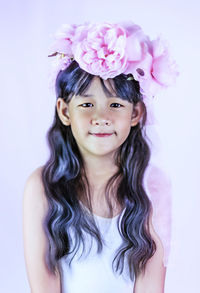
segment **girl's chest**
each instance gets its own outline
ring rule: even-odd
[[[93,214],[94,214],[100,217],[106,218],[110,218],[111,217],[109,207],[107,202],[105,201],[107,200],[94,200],[93,198],[92,203]],[[122,210],[122,207],[120,205],[113,201],[112,203],[111,201],[113,212],[112,217],[117,217],[115,216],[119,215]]]

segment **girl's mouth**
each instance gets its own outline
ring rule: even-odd
[[[107,137],[112,135],[114,133],[92,133],[92,135],[99,137]]]

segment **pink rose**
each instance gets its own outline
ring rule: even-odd
[[[86,28],[86,33],[84,34],[84,29],[80,34],[82,37],[83,33],[84,37],[81,42],[77,37],[73,45],[74,59],[79,63],[80,67],[91,74],[98,75],[104,79],[115,77],[115,76],[121,74],[125,70],[127,65],[126,46],[127,39],[125,30],[117,25],[113,24],[106,23],[102,24],[94,24]]]
[[[160,89],[168,86],[173,84],[178,74],[175,62],[170,58],[169,51],[165,42],[158,38],[158,39],[151,41],[147,39],[142,43],[144,47],[143,51],[143,55],[141,59],[137,62],[129,62],[129,65],[125,73],[132,73],[135,79],[139,81],[142,94],[148,96],[155,96]]]
[[[145,42],[149,41],[148,40],[148,37],[144,35],[144,34],[140,26],[137,25],[132,22],[122,22],[121,24],[124,29],[126,32],[127,39],[126,48],[126,53],[129,65],[130,67],[131,63],[135,64],[137,62],[142,60],[144,55],[145,54],[147,50],[146,49]]]
[[[124,73],[127,74],[131,73],[137,81],[139,81],[141,87],[141,82],[143,82],[147,80],[150,76],[151,69],[152,63],[152,56],[149,52],[149,46],[150,42],[149,38],[145,35],[140,27],[136,25],[130,23],[125,25],[125,28],[128,33],[127,34],[127,46],[126,50],[127,60],[128,65]],[[141,90],[144,95],[144,92],[142,88],[141,89]]]
[[[72,44],[77,26],[75,25],[74,25],[64,24],[55,35],[55,40],[53,44],[50,49],[52,52],[56,52],[62,54],[64,54],[70,57],[73,57],[72,48]]]
[[[54,42],[51,46],[49,51],[52,53],[48,56],[55,56],[57,57],[53,60],[52,65],[51,72],[49,76],[49,80],[52,88],[53,86],[54,88],[56,78],[58,74],[61,70],[63,70],[68,67],[71,62],[71,58],[73,57],[72,48],[71,50],[73,40],[75,35],[76,27],[78,26],[74,25],[65,24],[58,30],[54,37],[55,38]]]
[[[56,56],[54,64],[55,74],[68,67],[72,59],[76,60],[81,68],[87,72],[99,76],[104,79],[113,78],[122,73],[127,74],[131,73],[137,81],[139,81],[141,93],[147,98],[155,96],[158,91],[163,88],[173,84],[178,74],[175,62],[171,60],[168,48],[165,42],[158,38],[152,41],[145,35],[140,27],[132,22],[124,22],[117,24],[106,23],[86,23],[79,25],[63,25],[55,36],[55,41],[51,49],[52,54],[48,56]]]
[[[152,77],[159,83],[164,86],[168,86],[173,85],[178,74],[176,66],[176,64],[170,57],[169,51],[167,47],[164,42],[159,38],[153,41],[152,42],[152,53],[153,57],[152,70]]]

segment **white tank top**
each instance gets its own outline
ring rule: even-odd
[[[60,259],[59,264],[61,276],[61,281],[62,293],[112,293],[110,292],[119,293],[133,293],[134,282],[129,279],[128,265],[125,260],[125,266],[122,274],[117,273],[112,271],[112,261],[114,258],[116,251],[122,243],[122,239],[117,228],[117,220],[120,216],[120,222],[125,209],[124,209],[121,214],[113,218],[105,218],[95,215],[94,218],[100,230],[104,240],[104,243],[102,252],[98,254],[96,240],[89,235],[85,233],[86,253],[85,251],[81,257],[82,249],[82,244],[81,242],[80,247],[73,259],[69,268],[69,260],[64,257]],[[72,229],[69,235],[73,234]]]

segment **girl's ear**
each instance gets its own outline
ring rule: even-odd
[[[57,111],[59,117],[61,121],[64,125],[69,126],[71,123],[69,115],[69,111],[67,103],[61,98],[58,98],[56,103]]]
[[[133,111],[131,121],[131,126],[136,126],[140,120],[143,114],[143,104],[141,102],[137,102],[139,103],[133,105]]]

